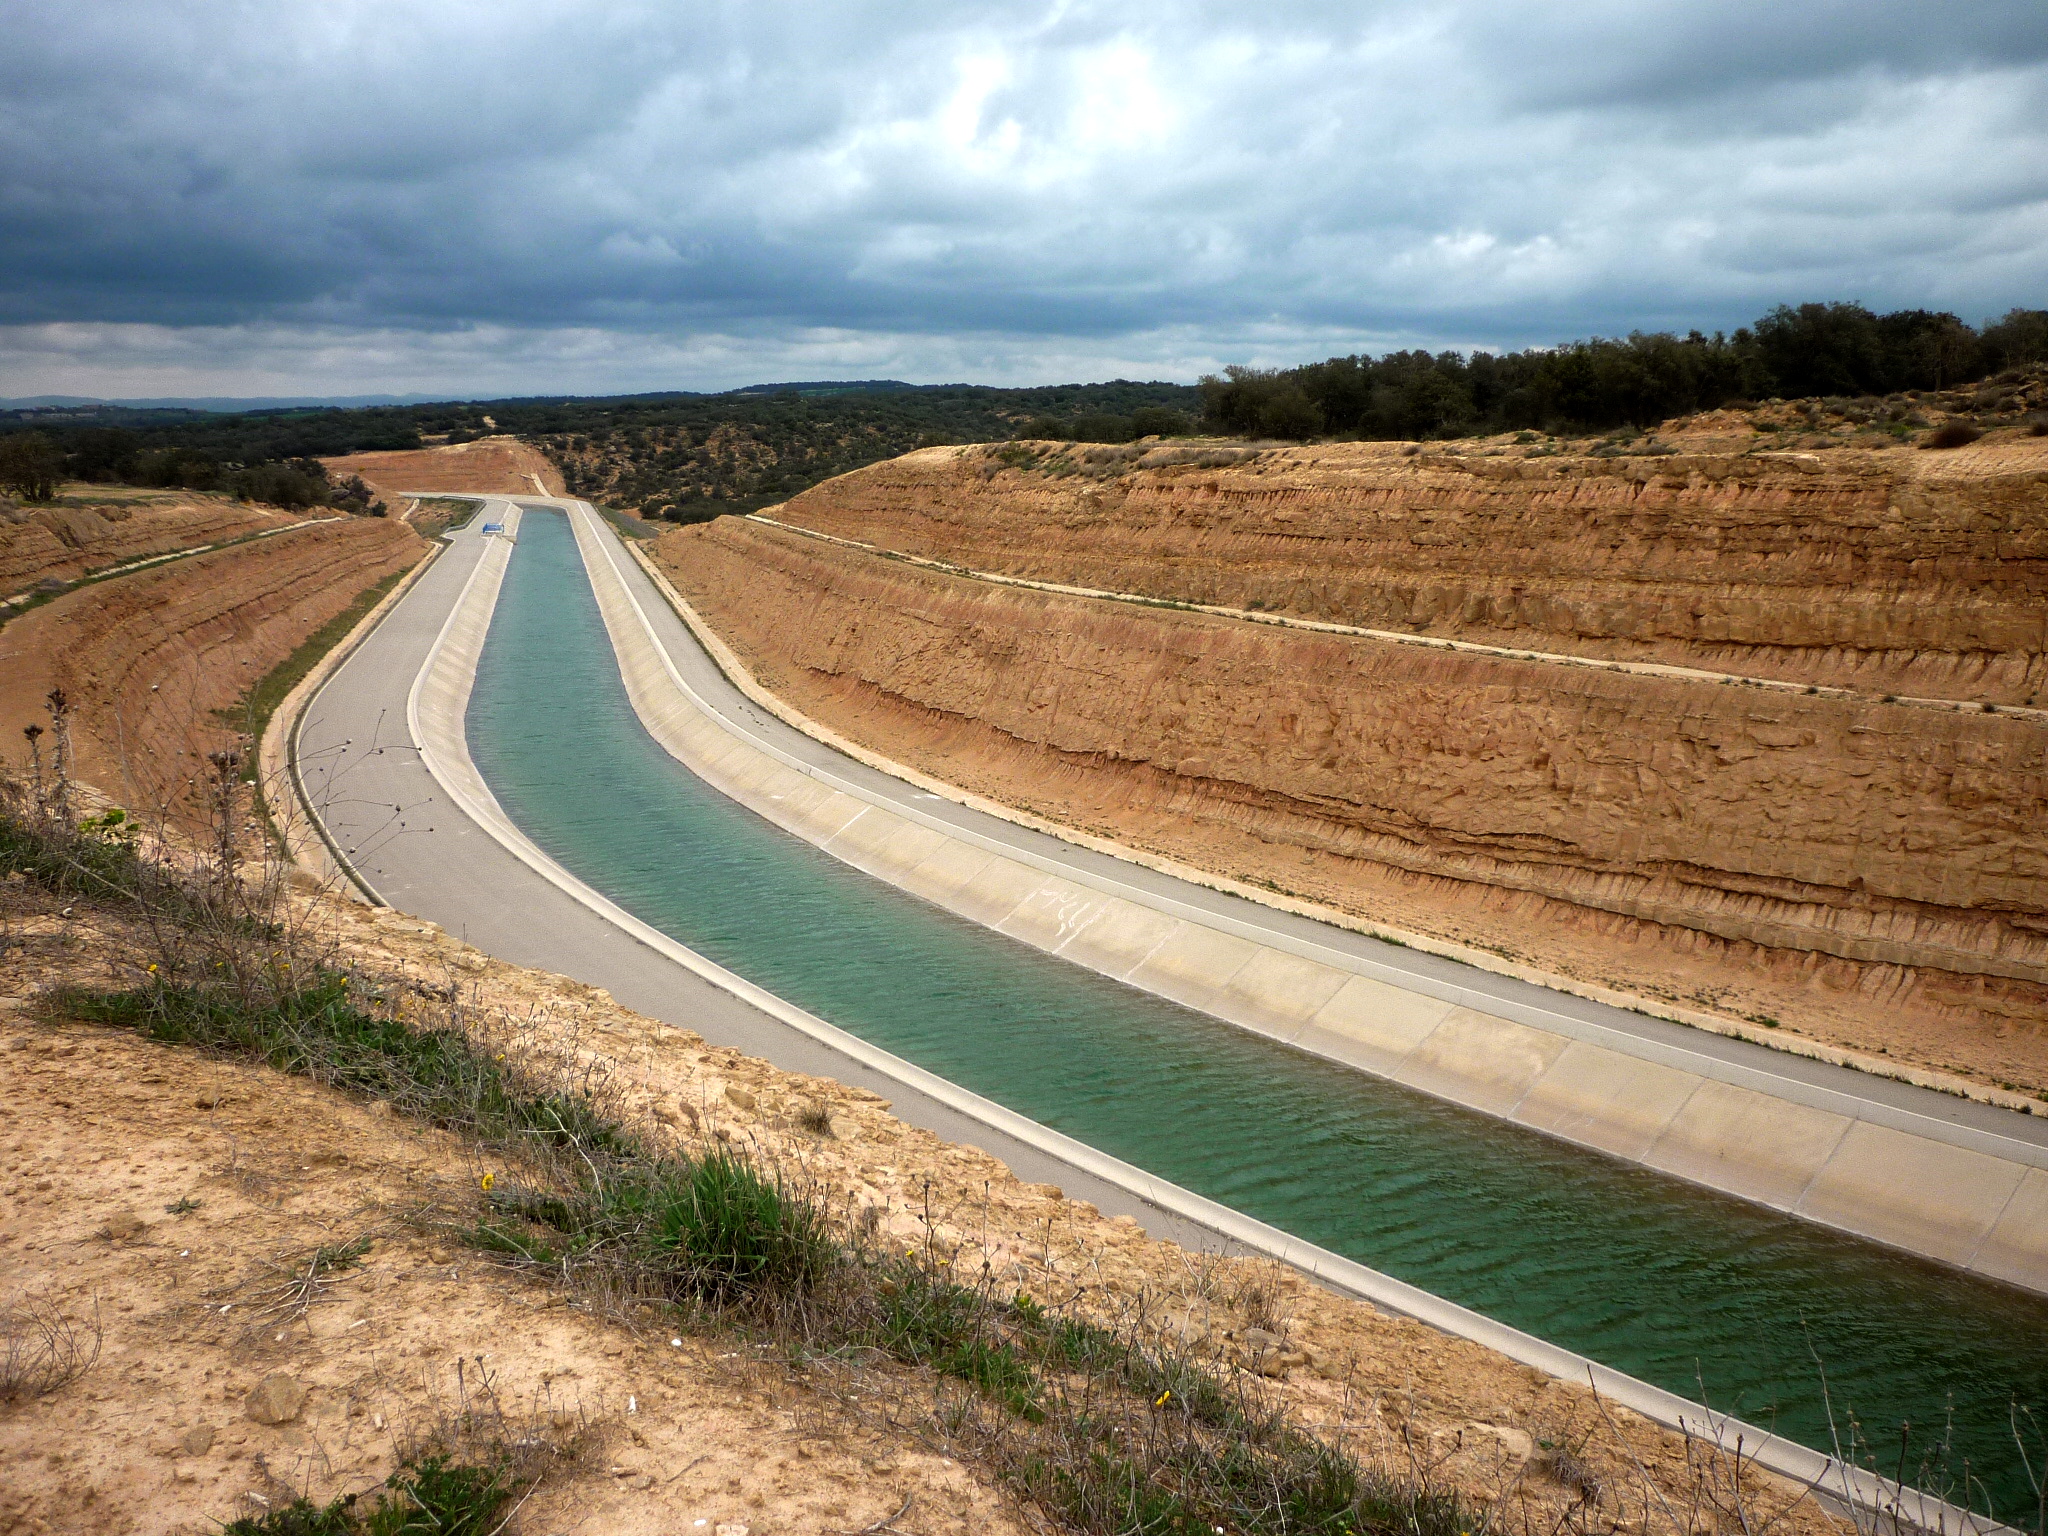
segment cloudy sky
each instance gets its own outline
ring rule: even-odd
[[[0,395],[613,392],[839,376],[1022,383],[1124,376],[1191,378],[1226,361],[1286,362],[1393,346],[1512,346],[1636,328],[1735,326],[1779,302],[1825,297],[1954,310],[1973,322],[2017,304],[2048,307],[2048,5],[2036,0],[1528,0],[1515,4],[1153,0],[1146,5],[1024,0],[558,2],[554,0],[0,0]]]

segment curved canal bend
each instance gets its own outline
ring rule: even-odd
[[[1830,1441],[1817,1358],[1845,1435],[1851,1412],[1895,1471],[1902,1423],[1920,1449],[1949,1434],[1954,1475],[1969,1467],[1977,1507],[2029,1526],[2034,1498],[2010,1432],[2015,1403],[2048,1422],[2048,1301],[1801,1223],[1335,1067],[1059,960],[942,911],[845,865],[733,803],[690,774],[644,732],[628,701],[565,517],[529,508],[483,654],[466,722],[473,757],[508,813],[554,859],[648,923],[807,1010],[1040,1122],[1311,1241],[1636,1376],[1826,1450]]]

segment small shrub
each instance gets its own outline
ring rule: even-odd
[[[239,1518],[222,1527],[221,1536],[356,1536],[364,1529],[353,1513],[354,1496],[319,1507],[303,1496],[289,1504],[258,1515]]]
[[[874,1332],[874,1343],[896,1358],[968,1382],[1024,1419],[1037,1423],[1045,1417],[1038,1401],[1036,1374],[1012,1342],[1000,1333],[1001,1313],[983,1295],[931,1272],[911,1258],[891,1266],[879,1289],[883,1312]]]
[[[799,1108],[794,1118],[797,1127],[814,1135],[823,1137],[831,1134],[831,1116],[829,1104],[816,1100],[807,1100]]]
[[[64,458],[56,443],[44,432],[31,430],[0,435],[0,484],[27,502],[47,502],[53,499],[63,476]]]
[[[486,1466],[451,1464],[442,1456],[430,1456],[389,1480],[390,1491],[364,1526],[369,1536],[487,1536],[497,1526],[497,1515],[516,1487],[510,1468],[500,1461]]]
[[[40,1297],[24,1300],[0,1316],[0,1405],[46,1396],[84,1375],[97,1362],[103,1335],[96,1308],[90,1321],[78,1324],[65,1316],[56,1303]]]
[[[112,810],[105,817],[89,818],[74,831],[51,818],[0,814],[0,876],[17,873],[58,895],[121,897],[136,895],[146,887],[169,886],[136,853],[133,821]]]
[[[1920,445],[1923,449],[1946,450],[1966,446],[1980,439],[1984,435],[1978,428],[1962,422],[1949,422],[1929,433]]]
[[[1135,435],[1142,438],[1150,436],[1175,437],[1188,435],[1192,430],[1192,423],[1184,413],[1169,407],[1142,406],[1135,409],[1131,416],[1131,426]]]
[[[665,1272],[671,1294],[706,1294],[720,1300],[770,1291],[791,1294],[808,1289],[829,1267],[832,1246],[818,1211],[741,1157],[721,1147],[690,1167],[662,1166],[643,1184],[621,1186],[612,1199],[624,1207],[640,1205],[645,1214],[643,1241],[656,1265]]]
[[[1108,413],[1084,413],[1075,417],[1071,434],[1076,441],[1087,443],[1107,443],[1112,444],[1129,442],[1139,435],[1132,417]]]

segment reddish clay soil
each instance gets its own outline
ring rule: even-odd
[[[512,437],[489,437],[465,443],[415,450],[356,454],[322,460],[333,477],[360,476],[398,513],[404,507],[400,493],[426,491],[536,494],[533,476],[538,475],[547,495],[566,495],[559,472],[540,451]]]
[[[663,536],[660,565],[762,683],[804,714],[883,756],[1030,813],[1358,919],[1490,951],[1555,975],[2019,1091],[2048,1096],[2048,723],[2026,714],[1887,704],[1878,688],[2024,703],[2042,685],[2048,605],[2048,440],[2007,435],[1962,451],[1692,452],[1637,459],[1544,453],[1506,444],[1343,445],[1255,450],[1221,444],[929,449],[815,487],[772,515],[807,528],[981,571],[1589,656],[1676,662],[1856,689],[1850,698],[1441,649],[1001,586],[729,518]]]
[[[308,515],[240,502],[212,494],[67,483],[52,503],[20,505],[0,497],[0,598],[25,591],[44,581],[72,581],[84,575],[163,553],[211,544],[299,521]]]
[[[419,561],[430,546],[401,523],[385,519],[351,518],[312,525],[156,566],[76,589],[0,627],[0,740],[9,761],[21,761],[24,726],[51,723],[44,699],[59,687],[73,700],[76,774],[135,812],[187,814],[193,805],[190,781],[202,772],[206,755],[240,740],[216,711],[229,711],[310,635],[380,580]],[[42,748],[47,762],[54,743],[46,735]]]

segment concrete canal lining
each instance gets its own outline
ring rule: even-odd
[[[1537,997],[1479,974],[1463,984],[1404,969],[1401,951],[1378,958],[1357,935],[1280,925],[1266,909],[1165,877],[1062,857],[1008,824],[956,805],[924,808],[914,788],[794,755],[765,732],[709,704],[657,630],[671,608],[699,639],[716,643],[685,601],[648,569],[634,564],[584,503],[566,506],[633,706],[653,738],[692,772],[768,819],[865,872],[1039,949],[1287,1044],[1459,1104],[1768,1207],[2037,1292],[2048,1292],[2048,1127],[2037,1120],[1721,1037],[1707,1037],[1576,999]]]

